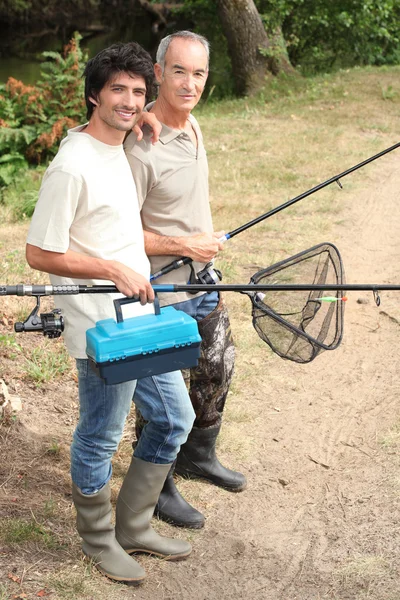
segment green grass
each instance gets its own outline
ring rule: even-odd
[[[399,423],[384,434],[380,439],[380,443],[383,448],[390,454],[398,455],[398,451],[400,446],[400,423]]]
[[[131,597],[129,593],[129,588],[123,586],[113,585],[105,578],[100,575],[96,569],[92,561],[85,560],[76,565],[72,569],[64,569],[49,575],[46,582],[46,587],[52,590],[51,598],[55,592],[55,598],[61,600],[103,598],[113,600],[126,596]],[[134,592],[133,597],[137,597]]]
[[[18,279],[24,275],[26,267],[25,258],[25,250],[21,248],[16,248],[2,253],[1,260],[1,271],[6,274],[7,277],[14,276]]]
[[[11,220],[16,221],[24,219],[29,219],[32,215],[37,201],[38,193],[41,184],[41,180],[44,172],[44,167],[39,167],[35,169],[28,169],[21,172],[15,182],[3,191],[2,196],[2,200],[4,205],[11,215]]]
[[[68,600],[79,597],[86,592],[87,585],[86,578],[91,576],[79,573],[72,573],[50,577],[49,582],[50,586],[53,588],[60,598]]]
[[[9,594],[8,590],[8,586],[5,584],[0,583],[0,600],[8,600],[12,597]]]
[[[28,542],[38,542],[49,548],[53,548],[57,546],[56,538],[42,525],[35,520],[26,521],[22,519],[13,518],[11,519],[0,519],[0,537],[5,543],[12,544],[22,544]]]
[[[58,441],[53,439],[50,445],[46,451],[46,454],[52,456],[56,458],[59,458],[61,453],[61,448],[58,442],[56,442]]]
[[[48,519],[55,516],[57,512],[57,503],[51,495],[48,500],[47,499],[44,505],[44,516]]]
[[[64,344],[59,344],[58,349],[50,339],[45,347],[36,347],[32,349],[26,359],[26,363],[24,369],[27,378],[32,380],[38,387],[42,384],[56,379],[71,370],[71,362]]]
[[[7,350],[7,351],[11,350],[18,353],[22,351],[21,346],[17,343],[15,334],[0,334],[0,347],[1,351]]]

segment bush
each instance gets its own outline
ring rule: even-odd
[[[43,57],[47,60],[42,65],[41,78],[35,86],[27,86],[22,82],[10,77],[5,85],[0,86],[0,187],[8,186],[22,169],[27,168],[28,164],[39,164],[53,157],[57,151],[58,143],[69,128],[76,126],[81,121],[85,113],[83,89],[84,84],[81,75],[87,57],[83,55],[79,45],[80,35],[76,33],[62,54],[55,52],[44,52]]]
[[[400,37],[399,32],[400,0],[338,0],[334,2],[330,0],[316,0],[312,3],[308,3],[303,0],[280,0],[282,11],[282,27],[292,63],[301,66],[305,72],[326,71],[333,67],[344,67],[358,65],[369,65],[398,64],[400,60]]]

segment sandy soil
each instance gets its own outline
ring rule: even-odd
[[[326,352],[309,365],[300,366],[257,351],[250,365],[256,377],[246,394],[231,393],[225,434],[220,447],[220,457],[227,465],[244,470],[249,480],[248,490],[234,495],[204,483],[179,481],[179,487],[207,517],[206,529],[197,532],[177,531],[162,523],[155,525],[163,532],[192,540],[193,554],[186,562],[170,563],[148,558],[139,558],[149,572],[148,580],[141,588],[131,589],[105,582],[101,576],[84,574],[77,535],[74,531],[68,472],[68,446],[76,415],[76,385],[72,377],[37,390],[12,377],[12,363],[8,364],[10,392],[16,387],[25,404],[18,423],[3,424],[0,490],[0,513],[2,517],[41,515],[62,544],[44,551],[42,545],[31,543],[23,547],[4,543],[0,549],[0,571],[9,593],[0,598],[34,598],[45,595],[55,598],[135,598],[143,600],[193,599],[312,600],[400,600],[400,479],[399,475],[398,358],[400,311],[399,292],[383,293],[379,309],[370,293],[350,293],[346,308],[344,341],[338,351]],[[341,251],[349,283],[400,283],[400,209],[398,199],[400,184],[399,155],[392,154],[366,173],[363,188],[347,196],[341,222],[330,237]],[[121,451],[115,459],[115,495],[126,458]],[[249,367],[249,359],[239,356],[237,366],[238,373]],[[84,583],[71,586],[77,572],[83,574]],[[125,451],[133,428],[130,422],[126,435]],[[240,430],[237,450],[232,438]],[[48,443],[53,438],[57,440],[56,452]]]

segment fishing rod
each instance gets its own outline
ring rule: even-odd
[[[400,142],[399,142],[371,157],[317,185],[307,191],[280,205],[274,208],[260,216],[229,232],[220,238],[219,241],[225,242],[242,232],[298,202],[335,182],[342,189],[341,179],[375,160],[400,147]],[[153,281],[164,275],[185,265],[191,264],[194,261],[188,257],[180,257],[167,265],[155,273],[151,275],[150,281]],[[212,284],[220,279],[219,274],[211,268],[211,262],[204,269],[197,274],[197,280],[201,283]]]
[[[400,291],[400,284],[262,284],[249,283],[251,284],[189,284],[185,285],[171,284],[160,284],[152,286],[155,294],[169,292],[187,292],[192,293],[203,292],[207,293],[215,291],[224,292],[238,292],[248,295],[256,303],[263,303],[266,293],[275,292],[321,292],[326,291],[338,293],[336,296],[315,296],[309,301],[323,303],[345,302],[349,299],[339,293],[344,291],[369,291],[373,292],[376,305],[381,305],[380,293],[384,291]],[[36,298],[36,306],[24,322],[16,322],[13,327],[16,333],[42,331],[44,336],[51,338],[59,337],[64,330],[64,320],[60,309],[54,309],[48,313],[39,313],[41,296],[50,296],[88,294],[115,294],[120,293],[117,287],[113,285],[41,285],[20,284],[16,285],[0,285],[0,296],[30,296]],[[138,301],[139,297],[134,297],[131,301]]]
[[[400,291],[400,284],[349,284],[345,283],[339,284],[280,284],[275,284],[156,284],[152,286],[155,293],[194,292],[204,292],[209,293],[214,291],[229,292],[257,293],[263,291],[267,292],[288,291],[371,291],[376,293],[384,291]],[[41,285],[19,284],[17,285],[0,285],[0,296],[12,295],[17,296],[45,296],[91,294],[110,294],[121,293],[116,286],[107,284],[91,285],[54,285],[47,284]]]
[[[180,355],[181,349],[194,343],[190,334],[187,340],[179,341],[181,333],[194,326],[195,321],[183,312],[175,309],[171,306],[160,308],[157,294],[167,292],[238,292],[249,297],[252,307],[252,323],[258,335],[278,356],[300,363],[311,362],[322,350],[333,350],[340,344],[343,334],[344,306],[347,299],[342,292],[361,291],[371,291],[378,306],[380,305],[380,293],[384,291],[400,291],[400,284],[349,284],[345,282],[343,263],[338,249],[330,243],[322,243],[252,274],[249,284],[156,284],[152,286],[155,293],[154,315],[142,315],[123,321],[122,305],[138,301],[138,297],[113,299],[117,320],[110,318],[96,322],[96,327],[85,332],[92,341],[87,346],[89,359],[93,361],[99,344],[105,344],[106,348],[116,347],[115,354],[110,354],[110,369],[114,360],[123,362],[127,356],[141,356],[143,360],[143,374],[149,368],[162,369],[156,372],[165,372],[179,368],[176,354]],[[24,322],[14,323],[15,332],[41,332],[49,338],[59,337],[64,330],[64,319],[59,309],[39,314],[40,297],[54,295],[99,294],[115,294],[120,293],[117,287],[111,284],[89,285],[70,284],[66,285],[40,285],[21,284],[17,285],[0,285],[0,296],[32,296],[36,298],[36,306]],[[149,365],[146,357],[150,354],[161,356],[165,349],[164,342],[172,322],[175,333],[168,338],[170,360],[167,368],[164,361],[151,360]],[[120,367],[118,377],[132,377],[131,370]],[[199,341],[196,337],[196,352],[187,357],[189,361],[196,361]],[[182,316],[192,322],[181,323]],[[151,335],[153,340],[152,345],[148,348]],[[112,373],[110,381],[116,382]]]

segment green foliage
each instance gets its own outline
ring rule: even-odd
[[[63,0],[61,11],[59,0],[28,0],[0,0],[0,20],[5,24],[12,24],[25,21],[28,14],[30,22],[46,22],[51,26],[57,23],[64,24],[69,23],[72,17],[83,17],[92,13],[101,5],[101,0]]]
[[[6,186],[10,185],[13,181],[16,175],[22,168],[27,166],[27,163],[22,155],[14,152],[0,156],[0,186]]]
[[[258,9],[267,31],[274,31],[277,27],[281,27],[285,19],[290,16],[296,3],[296,0],[255,0],[255,3]],[[309,6],[311,12],[313,10],[311,6]]]
[[[316,0],[311,3],[304,0],[257,0],[257,4],[267,29],[271,31],[277,26],[281,25],[288,48],[290,58],[293,64],[302,67],[303,72],[325,71],[335,67],[372,64],[376,65],[389,64],[396,64],[400,62],[400,36],[398,24],[400,16],[400,0],[338,0],[334,2],[330,0]]]
[[[37,167],[36,169],[28,168],[18,171],[17,177],[11,182],[7,188],[3,190],[2,199],[3,204],[10,210],[13,221],[18,221],[25,218],[29,218],[32,216],[37,200],[42,177],[43,175],[44,167]]]
[[[63,54],[55,52],[46,52],[42,54],[46,60],[41,67],[41,77],[35,86],[28,86],[10,77],[5,85],[0,86],[0,178],[0,187],[8,186],[15,180],[17,175],[30,164],[38,164],[47,160],[55,155],[59,141],[65,134],[68,128],[75,126],[84,117],[83,82],[80,76],[87,57],[83,55],[79,45],[80,35],[76,34],[66,47]]]
[[[22,14],[27,10],[31,8],[32,2],[29,0],[14,0],[11,2],[8,0],[0,0],[0,14],[3,18],[7,16],[10,20]]]
[[[306,74],[325,71],[337,68],[358,65],[398,64],[400,60],[400,0],[335,0],[315,0],[311,3],[307,0],[254,0],[271,40],[271,49],[267,52],[270,57],[285,50],[274,43],[280,39],[276,32],[282,30],[291,63]],[[193,30],[206,36],[211,42],[212,49],[210,71],[211,82],[216,85],[215,97],[231,95],[233,91],[232,81],[234,77],[228,54],[226,42],[217,15],[215,0],[184,0],[183,5],[178,12],[193,24]]]

